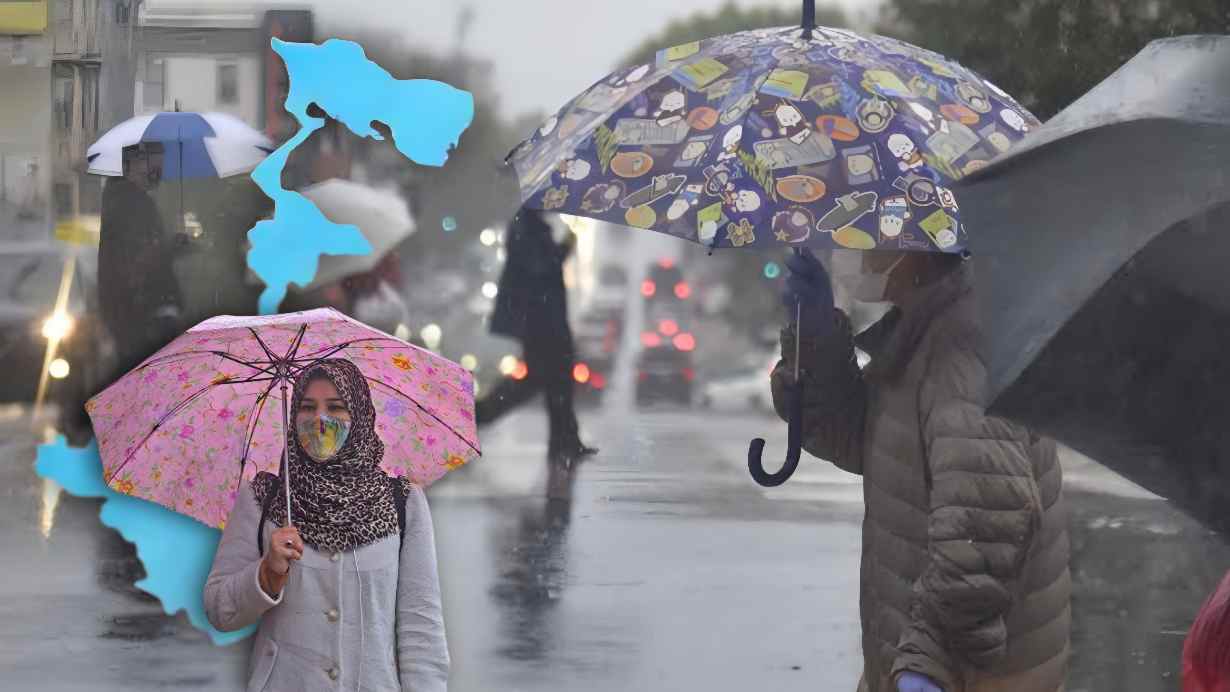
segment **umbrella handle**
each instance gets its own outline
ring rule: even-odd
[[[788,424],[788,445],[786,459],[781,469],[773,474],[768,472],[763,468],[762,457],[765,440],[757,437],[750,442],[748,454],[748,466],[753,479],[763,487],[776,487],[788,480],[796,470],[802,452],[801,434],[803,387],[802,381],[797,381],[785,388],[788,400],[789,419]]]
[[[288,443],[283,445],[283,459],[282,472],[287,514],[286,525],[289,526],[293,525],[291,514],[291,494],[289,477],[290,473],[289,468],[289,458]],[[284,380],[281,383],[281,391],[284,435],[289,439],[289,416],[287,386]]]

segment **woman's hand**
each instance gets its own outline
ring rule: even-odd
[[[291,562],[302,558],[303,544],[298,531],[293,525],[275,529],[271,535],[271,548],[262,561],[260,573],[262,587],[272,598],[281,593],[289,573]]]

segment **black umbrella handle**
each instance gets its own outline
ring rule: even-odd
[[[814,0],[803,0],[802,20],[801,25],[803,30],[802,37],[805,40],[812,40],[812,31],[815,27],[815,4]]]
[[[780,470],[774,473],[767,472],[763,467],[762,455],[766,440],[759,438],[753,439],[749,445],[748,460],[749,471],[756,482],[765,487],[775,487],[781,485],[792,476],[796,469],[801,456],[802,447],[801,434],[803,391],[803,384],[800,380],[785,387],[789,415],[788,426],[788,448],[785,462]]]

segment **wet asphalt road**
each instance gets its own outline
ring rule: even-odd
[[[598,410],[582,416],[588,439],[603,450],[572,473],[548,475],[543,459],[545,420],[533,404],[484,433],[484,458],[430,489],[453,666],[451,691],[499,691],[596,690],[852,690],[858,677],[857,572],[861,490],[858,479],[819,462],[807,463],[780,489],[760,489],[747,476],[744,458],[749,437],[769,433],[769,458],[784,450],[784,425],[753,413],[713,414],[673,410],[620,414]],[[77,690],[242,689],[248,641],[222,649],[130,585],[142,575],[129,545],[97,521],[98,501],[65,497],[32,471],[35,439],[16,418],[0,418],[0,552],[9,566],[0,593],[0,689]],[[1182,515],[1084,459],[1066,457],[1073,522],[1076,654],[1068,692],[1174,690],[1182,635],[1201,600],[1230,565],[1230,547]]]

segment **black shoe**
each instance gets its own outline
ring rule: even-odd
[[[598,453],[599,449],[585,445],[582,443],[578,442],[574,444],[566,446],[561,449],[556,450],[549,454],[550,457],[572,461],[578,461],[585,457],[591,456]]]

